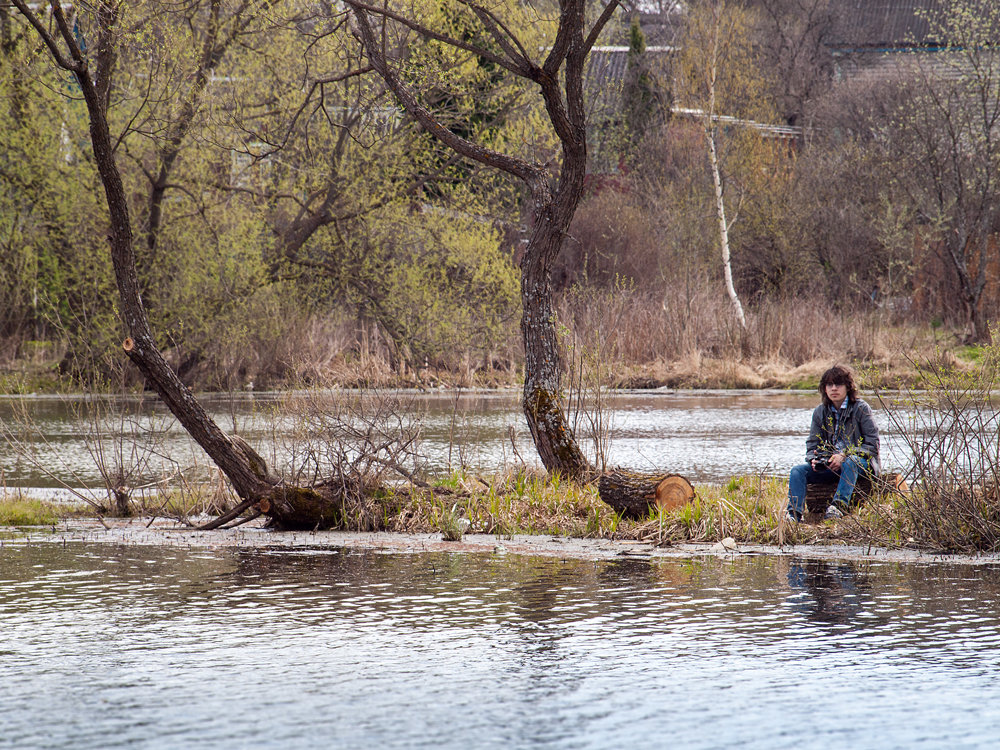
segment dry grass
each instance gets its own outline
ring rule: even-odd
[[[535,472],[516,471],[488,478],[457,474],[434,488],[400,487],[380,490],[352,509],[339,526],[342,530],[408,533],[440,533],[445,540],[460,540],[464,533],[492,534],[500,538],[533,534],[580,538],[634,540],[664,546],[687,542],[713,543],[732,537],[737,543],[781,546],[795,544],[833,544],[968,551],[985,547],[942,545],[922,534],[913,522],[913,503],[923,502],[918,495],[887,494],[869,501],[853,514],[839,521],[789,525],[782,521],[787,498],[787,481],[753,474],[735,477],[723,485],[697,485],[695,502],[680,509],[639,520],[624,520],[600,500],[594,485],[580,485]],[[194,519],[225,512],[234,501],[223,482],[211,482],[133,497],[136,516],[141,519],[172,518],[194,526]],[[92,509],[49,504],[8,494],[0,498],[0,525],[19,526],[53,525],[62,519],[93,513]],[[963,526],[968,541],[968,524],[957,519],[952,526]]]
[[[628,539],[663,545],[684,542],[715,542],[731,536],[741,543],[778,544],[838,538],[832,524],[803,525],[794,530],[784,528],[782,521],[787,500],[787,481],[757,475],[734,477],[725,486],[698,485],[695,502],[681,509],[639,520],[622,519],[599,498],[594,485],[581,485],[539,473],[518,471],[487,478],[456,474],[447,482],[432,489],[399,489],[374,499],[365,515],[367,526],[350,523],[351,529],[420,533],[446,532],[458,518],[468,520],[467,531],[509,537],[518,534],[536,534],[582,538]]]
[[[183,479],[176,485],[158,487],[155,492],[133,494],[130,499],[133,514],[139,517],[148,518],[166,517],[188,522],[193,517],[216,516],[224,514],[239,502],[222,473],[216,469],[212,480],[208,482],[189,482]]]
[[[695,502],[674,511],[660,514],[653,512],[643,520],[623,520],[599,499],[594,485],[579,485],[536,473],[513,472],[489,479],[456,475],[446,485],[432,490],[396,492],[381,499],[383,511],[377,530],[417,533],[442,532],[454,517],[469,520],[467,531],[507,537],[517,534],[538,534],[582,538],[628,539],[666,546],[687,542],[718,542],[731,537],[738,543],[781,546],[795,544],[847,544],[865,546],[916,547],[914,540],[907,532],[904,518],[899,515],[903,495],[887,494],[873,498],[855,513],[837,522],[821,521],[791,525],[783,522],[788,492],[787,480],[759,475],[736,476],[724,485],[697,485]]]
[[[857,518],[858,534],[863,536],[868,543],[883,547],[911,548],[946,553],[995,553],[1000,551],[1000,493],[995,486],[970,490],[957,484],[944,493],[939,487],[919,487],[913,491],[887,497],[862,509]]]
[[[744,332],[734,321],[728,301],[711,279],[686,285],[676,282],[655,295],[620,284],[607,289],[576,289],[565,292],[556,303],[569,363],[573,348],[583,344],[598,350],[606,371],[605,385],[627,387],[786,387],[812,381],[834,359],[879,372],[884,381],[914,382],[915,371],[910,359],[929,356],[936,350],[960,350],[958,334],[877,307],[836,312],[805,297],[747,303],[747,328]],[[418,361],[408,361],[377,327],[343,315],[288,314],[286,334],[273,340],[250,341],[224,363],[205,362],[184,375],[196,387],[229,382],[230,387],[259,389],[322,384],[344,387],[494,387],[515,385],[521,377],[522,358],[516,325],[495,349],[485,354],[474,342],[454,342],[446,353]],[[0,350],[9,353],[0,360],[0,391],[12,392],[16,386],[33,392],[65,390],[74,384],[56,377],[58,346],[15,359],[9,354],[25,348],[0,339]],[[225,373],[241,373],[235,380]]]
[[[669,513],[656,515],[635,528],[633,538],[664,544],[683,542],[714,542],[730,537],[742,543],[769,544],[780,544],[779,525],[787,500],[787,483],[759,475],[735,476],[723,486],[701,485],[696,487],[696,497],[692,503]]]
[[[965,351],[973,363],[962,365],[948,352],[918,365],[920,389],[877,395],[895,431],[900,435],[910,459],[909,476],[914,489],[890,498],[890,503],[870,508],[866,524],[872,536],[902,545],[947,552],[995,552],[1000,550],[1000,414],[995,403],[1000,379],[1000,349],[992,344]]]
[[[427,533],[442,530],[450,524],[449,516],[467,519],[467,532],[493,534],[504,537],[520,534],[542,534],[577,537],[613,537],[620,521],[611,509],[598,500],[594,487],[567,482],[538,473],[518,471],[486,479],[457,473],[437,487],[422,489],[407,488],[391,491],[379,500],[384,511],[375,530],[417,533]]]
[[[741,330],[733,318],[729,304],[715,287],[706,284],[689,288],[667,288],[661,297],[623,289],[605,292],[583,291],[567,294],[560,302],[559,314],[573,341],[601,341],[601,352],[610,374],[607,385],[614,387],[743,388],[785,387],[815,387],[820,374],[834,361],[849,363],[869,373],[869,383],[915,382],[920,376],[913,364],[915,353],[930,354],[939,350],[960,349],[957,334],[902,319],[890,311],[876,308],[836,314],[812,300],[795,298],[747,305],[747,330]]]

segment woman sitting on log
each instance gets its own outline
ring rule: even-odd
[[[836,491],[825,512],[825,519],[839,519],[848,511],[858,477],[863,471],[873,475],[879,471],[879,434],[870,405],[858,398],[852,372],[847,367],[833,366],[822,375],[819,386],[822,402],[813,412],[809,436],[806,442],[806,462],[791,468],[789,483],[789,498],[785,520],[794,523],[801,521],[805,510],[807,484],[837,484]]]

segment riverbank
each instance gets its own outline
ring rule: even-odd
[[[161,546],[192,549],[198,548],[343,550],[353,552],[390,553],[400,554],[434,552],[482,555],[515,555],[584,560],[628,559],[650,561],[708,556],[728,558],[742,556],[765,555],[822,560],[871,560],[906,563],[947,563],[971,565],[1000,565],[1000,554],[948,555],[917,550],[848,544],[800,544],[767,545],[726,541],[661,545],[631,540],[569,538],[549,535],[514,535],[509,537],[483,534],[466,534],[461,541],[443,541],[441,534],[337,531],[281,532],[265,529],[259,521],[228,530],[199,531],[166,519],[138,518],[127,520],[74,519],[43,528],[0,527],[0,546],[31,544],[78,544],[138,547]]]
[[[929,484],[924,476],[920,493],[894,494],[868,503],[844,522],[787,526],[782,523],[787,496],[786,464],[801,453],[804,428],[816,394],[773,391],[626,392],[602,395],[600,431],[590,436],[608,467],[622,466],[651,473],[677,472],[696,484],[696,501],[673,512],[633,520],[620,518],[599,498],[594,485],[579,485],[548,476],[534,464],[530,436],[524,433],[516,393],[408,393],[409,403],[383,403],[381,394],[372,394],[373,405],[394,416],[385,434],[394,435],[402,428],[420,436],[414,445],[412,476],[436,484],[431,488],[409,486],[379,463],[372,470],[380,490],[336,522],[339,528],[358,532],[433,533],[464,525],[464,531],[504,538],[523,534],[585,539],[632,540],[648,544],[718,543],[729,537],[744,545],[826,544],[958,552],[1000,551],[1000,522],[979,499],[991,490],[956,477]],[[93,426],[59,398],[23,399],[26,417],[4,477],[9,498],[39,499],[17,489],[45,486],[45,482],[99,488],[94,495],[75,498],[89,515],[154,515],[179,520],[222,514],[235,503],[230,490],[211,466],[206,466],[186,434],[143,404],[124,399],[124,408],[111,414],[105,434],[116,435],[123,424],[134,430],[116,438],[128,464],[107,463],[108,454],[95,455]],[[295,456],[323,450],[325,437],[313,429],[317,414],[329,425],[346,424],[360,412],[339,393],[302,392],[207,399],[220,423],[230,423],[268,456],[272,465],[295,468]],[[0,523],[15,525],[53,525],[71,516],[62,507],[25,506],[0,511]],[[883,445],[883,467],[903,467],[914,446],[899,432],[887,428]],[[987,458],[993,454],[968,442],[983,430],[970,422],[964,442],[947,443]],[[968,388],[959,394],[962,414],[971,419]],[[170,460],[160,471],[148,461]],[[944,400],[947,391],[937,388],[935,399]],[[127,471],[128,481],[117,480],[118,471]]]
[[[801,346],[794,356],[777,353],[760,356],[693,348],[683,353],[648,356],[603,351],[598,361],[572,347],[567,353],[568,383],[574,388],[651,389],[815,389],[823,371],[836,361],[850,365],[858,372],[866,388],[920,387],[926,379],[926,368],[962,371],[975,368],[982,357],[982,347],[963,345],[959,332],[914,325],[881,328],[877,335],[865,330],[866,345],[860,348],[856,339],[842,332],[844,347],[838,341],[824,342],[824,347],[812,350]],[[289,362],[281,376],[247,375],[237,382],[208,372],[185,377],[187,384],[195,390],[234,391],[286,390],[311,387],[440,390],[480,388],[499,389],[520,387],[522,379],[521,363],[513,356],[487,367],[477,366],[468,360],[460,367],[424,363],[418,367],[373,356],[361,358],[346,350],[326,356],[323,368],[305,367]],[[65,372],[58,345],[30,348],[9,345],[0,349],[23,354],[0,357],[0,394],[51,394],[79,392],[80,382]],[[140,389],[142,385],[135,372],[122,378],[130,389]]]
[[[992,554],[999,549],[997,531],[990,518],[976,516],[976,510],[930,494],[890,488],[872,495],[852,513],[837,521],[824,521],[821,515],[807,517],[808,522],[790,523],[785,520],[788,480],[758,474],[734,476],[722,484],[695,484],[695,497],[680,508],[639,518],[622,518],[600,498],[595,484],[575,484],[536,470],[520,470],[485,476],[457,473],[433,486],[387,485],[352,507],[329,534],[388,534],[380,539],[428,539],[464,541],[468,539],[554,539],[565,545],[637,545],[648,550],[685,549],[685,545],[737,547],[742,550],[817,547],[895,550],[900,556],[966,553]],[[255,539],[317,539],[300,533],[264,530],[261,516],[239,518],[235,531],[196,531],[196,527],[227,512],[234,500],[217,484],[162,488],[129,496],[125,517],[115,513],[108,493],[75,494],[70,502],[39,499],[14,488],[0,494],[0,526],[41,528],[69,533],[117,530],[134,534],[144,528],[203,537],[211,544],[229,544],[251,529]]]

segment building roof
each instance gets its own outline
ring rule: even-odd
[[[836,18],[830,44],[833,48],[848,51],[878,51],[935,46],[940,42],[932,37],[928,19],[943,9],[946,0],[829,0]]]
[[[827,45],[837,51],[850,52],[886,51],[940,47],[943,41],[935,36],[930,21],[944,13],[952,0],[826,0],[826,7],[832,20],[832,27],[827,38]],[[660,0],[665,9],[660,12],[644,12],[639,14],[640,24],[649,45],[676,46],[682,42],[687,3],[680,0]],[[984,12],[997,0],[971,0],[974,9],[978,4]],[[622,38],[627,40],[628,15],[622,14]]]
[[[622,107],[621,97],[628,68],[629,46],[595,46],[588,57],[584,74],[586,99],[589,117],[613,115],[617,117]],[[673,52],[675,48],[667,46],[654,45],[646,47],[646,60],[661,60]]]

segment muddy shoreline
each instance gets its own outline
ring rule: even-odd
[[[107,527],[95,520],[69,520],[52,527],[17,528],[0,526],[0,546],[32,544],[79,544],[224,549],[301,549],[362,551],[378,553],[408,554],[434,552],[473,554],[534,556],[592,560],[633,559],[638,560],[685,559],[707,556],[729,558],[751,555],[764,555],[816,559],[927,564],[936,563],[976,565],[1000,565],[1000,554],[955,555],[916,550],[853,545],[807,544],[779,546],[735,543],[730,540],[714,543],[685,543],[663,546],[629,540],[587,539],[534,535],[516,535],[510,538],[483,534],[467,534],[460,543],[443,541],[440,534],[407,534],[391,532],[351,532],[343,531],[275,532],[253,523],[229,530],[199,531],[168,520],[152,521],[147,518],[128,521],[106,521]]]

